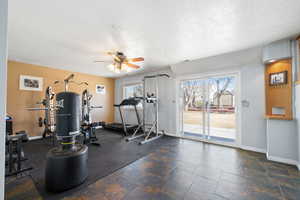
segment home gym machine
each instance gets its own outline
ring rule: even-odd
[[[81,129],[82,134],[83,132],[84,140],[84,144],[91,144],[95,145],[100,146],[100,143],[98,143],[98,139],[96,135],[96,131],[97,129],[102,127],[104,123],[100,122],[92,122],[92,118],[91,113],[92,109],[103,108],[102,106],[92,106],[91,104],[91,100],[93,96],[86,88],[82,93],[82,102],[81,100],[82,106],[82,110]]]
[[[74,76],[73,74],[64,80],[65,87],[65,91],[61,92],[56,95],[56,135],[57,139],[60,143],[60,145],[51,149],[47,154],[46,168],[45,173],[45,185],[47,190],[53,192],[58,192],[70,189],[84,182],[88,175],[87,161],[88,157],[88,147],[85,145],[76,143],[76,136],[80,135],[80,98],[79,94],[72,92],[68,92],[68,85],[70,81]]]
[[[5,165],[5,176],[7,177],[15,175],[19,175],[19,174],[30,170],[34,168],[30,167],[24,167],[23,168],[22,163],[28,159],[25,157],[23,149],[23,143],[27,142],[29,140],[28,136],[25,131],[20,131],[13,135],[13,124],[12,119],[10,116],[6,116],[6,138]]]
[[[143,97],[141,98],[143,101],[143,111],[142,130],[143,134],[136,134],[139,132],[135,132],[131,137],[127,138],[127,142],[141,137],[145,137],[143,138],[145,139],[138,144],[144,144],[157,139],[163,136],[164,135],[164,131],[159,131],[159,127],[158,120],[159,122],[159,117],[158,113],[159,109],[158,104],[159,106],[159,93],[158,82],[160,77],[165,77],[169,78],[171,77],[167,74],[156,74],[158,75],[145,76],[143,79]],[[150,79],[154,79],[155,87],[155,93],[148,92],[147,89],[149,89],[146,81]],[[148,108],[152,106],[154,119],[152,123],[147,123],[146,121],[151,111],[149,111]]]
[[[40,127],[44,126],[43,137],[44,138],[48,136],[50,136],[53,138],[53,142],[54,144],[55,125],[55,111],[54,98],[55,94],[51,86],[49,86],[46,88],[45,97],[42,101],[37,103],[37,104],[41,104],[45,107],[43,108],[27,108],[27,110],[32,111],[44,110],[45,111],[44,118],[44,120],[41,116],[38,121],[39,121],[39,125]]]
[[[141,103],[142,98],[138,97],[130,97],[132,98],[125,99],[119,104],[115,104],[114,107],[118,108],[120,116],[121,122],[122,123],[113,123],[105,124],[105,129],[113,130],[118,131],[123,131],[124,135],[124,136],[128,136],[130,133],[137,134],[138,132],[142,127],[142,125],[139,113],[138,114],[137,105]],[[137,120],[137,124],[128,124],[126,123],[123,115],[122,108],[128,106],[133,106],[134,108]]]

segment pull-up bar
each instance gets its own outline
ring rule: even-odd
[[[165,77],[169,78],[171,77],[167,74],[155,74],[157,75],[153,75],[145,76],[144,79],[147,79],[161,77]]]

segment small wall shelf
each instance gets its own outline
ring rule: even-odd
[[[293,118],[289,118],[284,115],[266,115],[265,117],[266,119],[270,119],[285,120],[293,120]]]
[[[272,63],[266,64],[265,75],[265,82],[266,104],[266,118],[270,119],[287,120],[293,120],[292,109],[292,74],[291,59],[283,59]]]

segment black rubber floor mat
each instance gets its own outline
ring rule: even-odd
[[[34,168],[30,173],[36,186],[36,187],[43,199],[55,200],[63,198],[96,181],[133,162],[166,145],[176,145],[179,140],[171,137],[165,136],[159,139],[143,145],[139,145],[138,141],[126,142],[124,137],[120,134],[105,130],[101,130],[96,134],[101,144],[101,147],[93,145],[89,145],[89,158],[88,163],[89,177],[82,185],[67,191],[60,193],[50,193],[45,190],[44,183],[44,173],[46,161],[46,153],[53,147],[50,140],[44,139],[31,141],[25,145],[24,149],[26,157],[29,159],[30,163]]]

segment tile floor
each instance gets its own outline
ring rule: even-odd
[[[176,146],[169,146],[163,147],[143,158],[119,170],[108,176],[101,179],[69,197],[64,198],[64,200],[154,200],[224,200],[228,199],[233,200],[244,200],[300,199],[300,173],[296,167],[273,162],[267,160],[264,154],[257,153],[187,140],[181,140]]]

